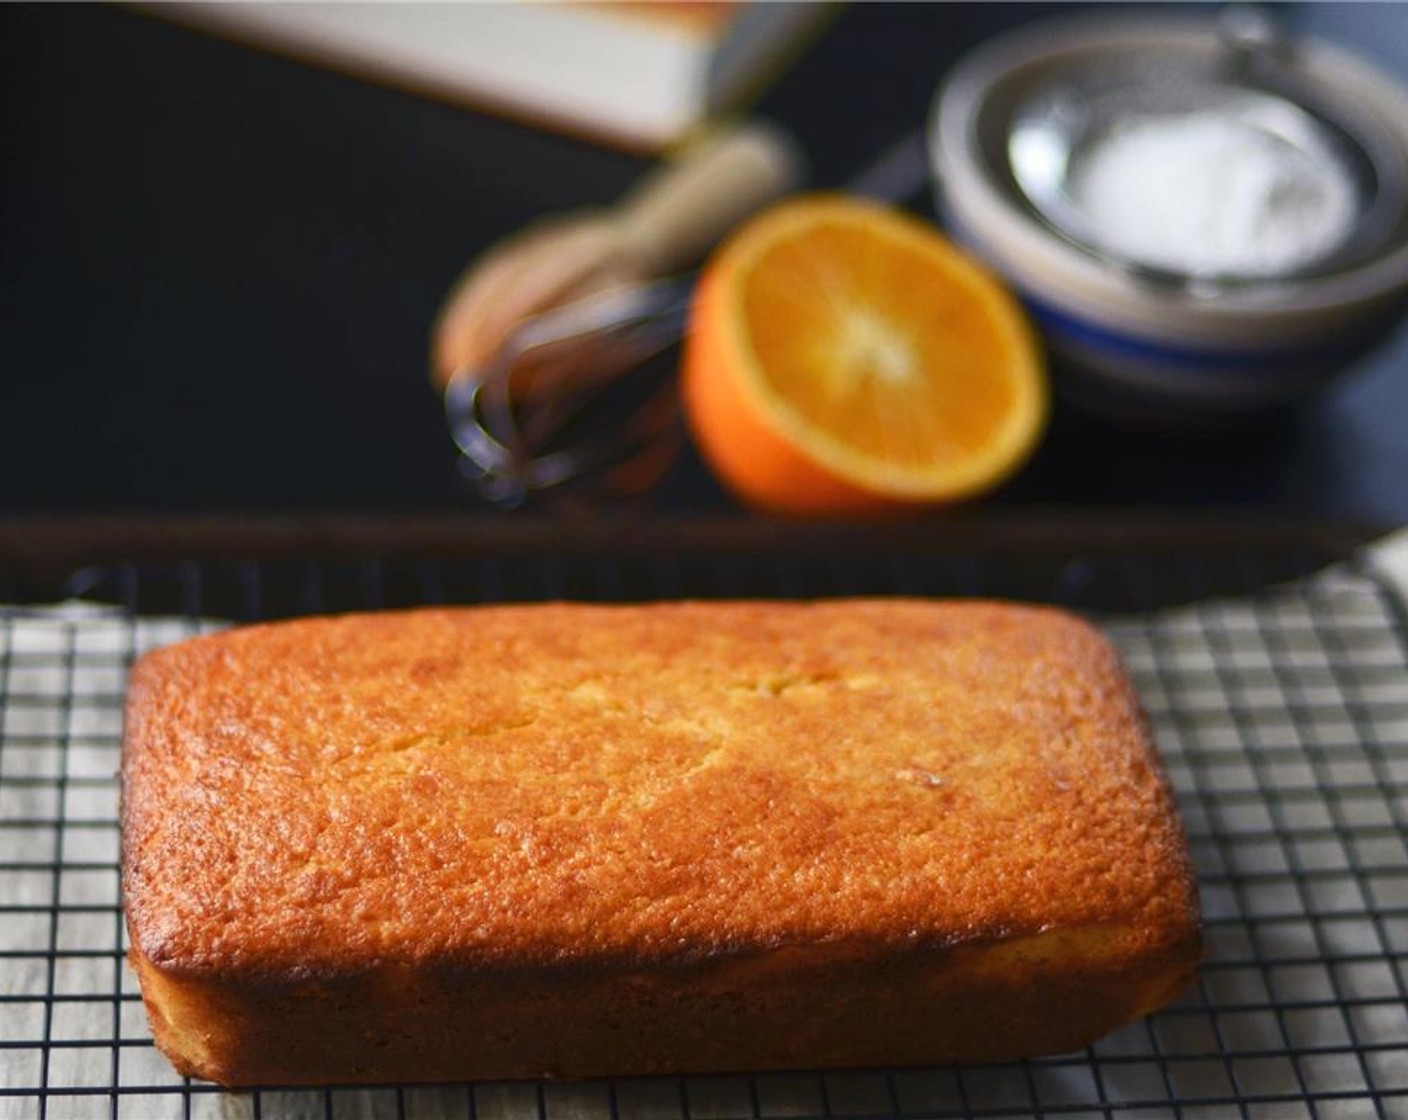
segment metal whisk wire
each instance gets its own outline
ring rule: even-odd
[[[676,391],[672,379],[655,378],[630,408],[611,409],[611,389],[589,379],[583,384],[562,384],[535,394],[515,390],[514,371],[558,344],[570,343],[580,357],[584,351],[614,370],[635,370],[681,337],[696,277],[686,276],[604,293],[534,316],[517,328],[491,364],[479,369],[467,368],[454,378],[445,394],[444,405],[452,437],[463,455],[462,466],[486,499],[505,505],[519,505],[531,492],[551,489],[580,476],[629,459],[655,445],[676,420]],[[611,379],[619,390],[620,376]]]

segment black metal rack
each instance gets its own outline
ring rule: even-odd
[[[1369,566],[1351,561],[1331,576],[1310,576],[1341,553],[1309,538],[1299,549],[1226,540],[1214,547],[1129,546],[1114,538],[1095,548],[1029,548],[1020,542],[823,540],[803,536],[729,543],[692,540],[494,548],[491,540],[452,554],[102,564],[74,572],[60,591],[114,606],[81,622],[19,607],[0,611],[0,1117],[464,1117],[479,1120],[728,1120],[771,1117],[1343,1117],[1408,1115],[1408,615],[1397,592]],[[262,1090],[234,1095],[177,1077],[152,1046],[134,980],[122,962],[124,930],[118,896],[116,784],[124,671],[138,648],[196,630],[206,618],[246,621],[317,611],[540,598],[620,599],[895,594],[1004,596],[1056,602],[1096,615],[1122,647],[1177,787],[1201,880],[1209,954],[1199,985],[1161,1013],[1113,1034],[1082,1053],[989,1067],[722,1076],[567,1083]]]

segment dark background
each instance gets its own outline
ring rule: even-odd
[[[426,337],[435,308],[454,275],[480,250],[542,213],[615,199],[646,164],[622,154],[263,55],[123,8],[55,5],[0,7],[0,514],[471,511],[481,507],[457,475],[438,400],[426,380]],[[1182,511],[1227,506],[1317,518],[1408,521],[1408,332],[1400,330],[1387,347],[1326,394],[1300,408],[1232,431],[1185,433],[1121,429],[1060,406],[1048,440],[1030,467],[990,503],[1010,507],[1134,506]],[[1051,6],[858,4],[846,8],[759,105],[803,140],[818,185],[838,184],[923,118],[937,81],[959,53],[996,31],[1053,10]],[[1408,7],[1332,5],[1290,6],[1290,23],[1344,41],[1408,78]],[[688,453],[664,485],[659,504],[685,513],[732,507]]]

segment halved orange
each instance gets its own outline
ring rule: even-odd
[[[1036,339],[1016,301],[997,280],[922,221],[868,201],[820,194],[783,202],[753,219],[730,238],[707,263],[692,308],[683,361],[682,394],[694,440],[719,478],[743,500],[768,510],[799,515],[845,515],[970,498],[999,484],[1023,464],[1038,444],[1048,413],[1048,389]]]

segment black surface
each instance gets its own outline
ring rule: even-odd
[[[613,200],[645,165],[624,155],[262,55],[125,9],[82,6],[1,6],[0,20],[0,511],[447,510],[477,507],[457,475],[438,404],[425,379],[425,338],[435,306],[454,275],[478,251],[541,213]],[[1062,408],[1037,460],[995,502],[1011,504],[1244,505],[1310,514],[1408,520],[1408,335],[1402,333],[1355,378],[1298,411],[1228,433],[1187,435],[1117,429]],[[820,185],[837,184],[921,118],[945,65],[988,34],[1031,17],[1031,6],[863,5],[848,7],[760,105],[803,139]],[[1343,36],[1408,74],[1407,11],[1398,5],[1343,12],[1328,4],[1295,10],[1322,34]],[[682,511],[728,509],[728,502],[691,455],[664,485],[661,504]]]

